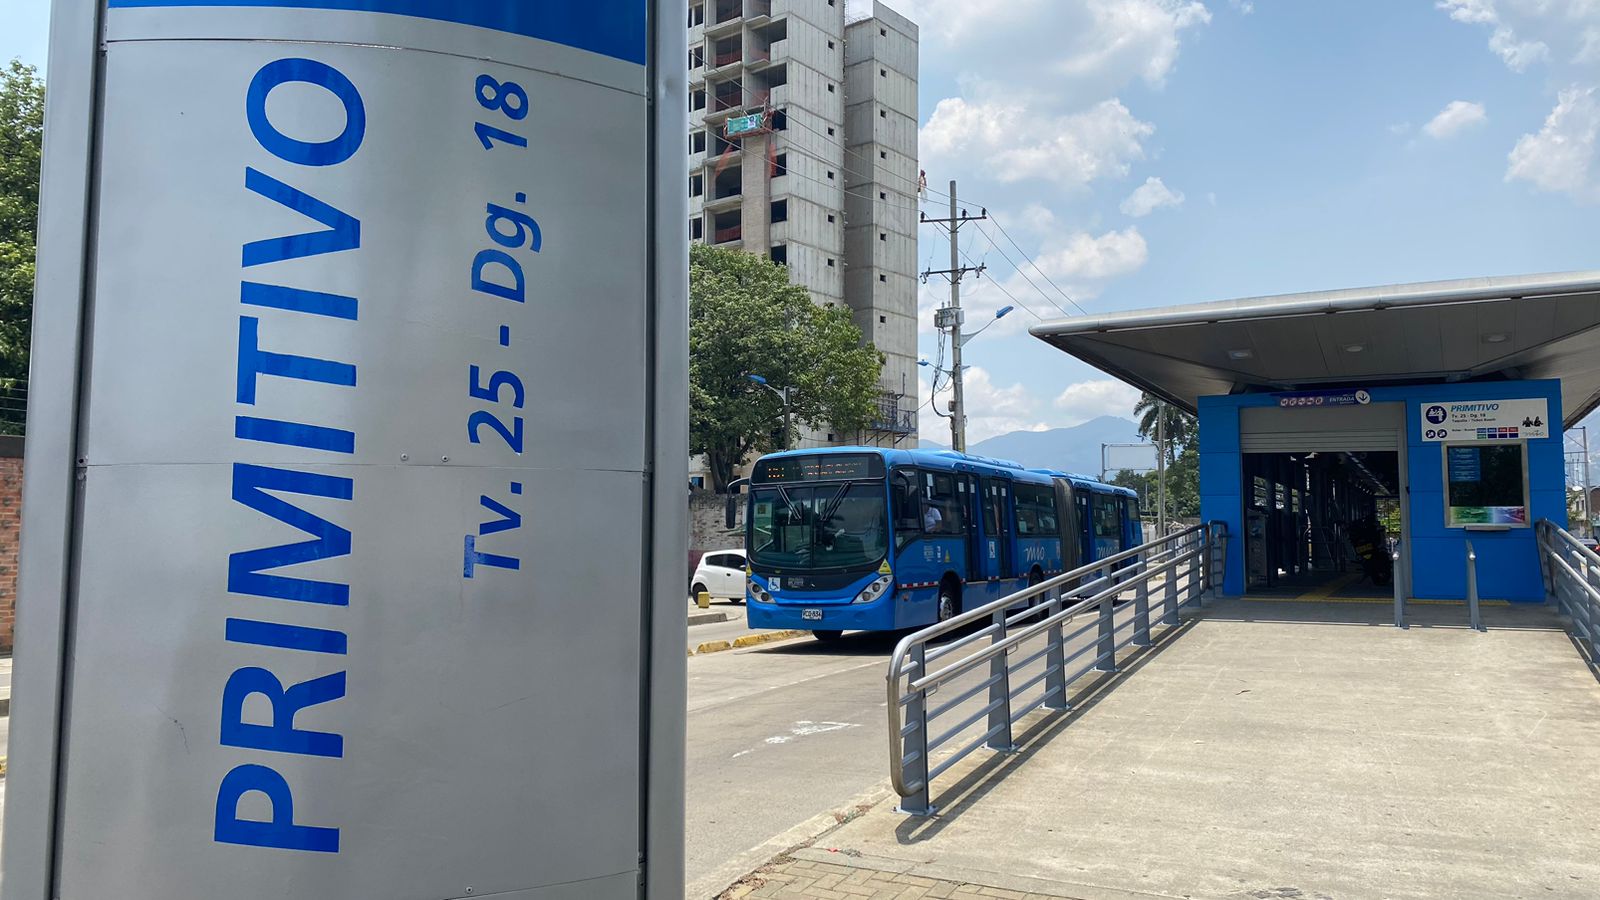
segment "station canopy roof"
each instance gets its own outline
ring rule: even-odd
[[[1333,385],[1370,386],[1423,382],[1554,379],[1562,381],[1565,425],[1571,427],[1600,404],[1600,270],[1557,274],[1469,279],[1251,298],[1043,322],[1030,330],[1037,337],[1110,374],[1193,412],[1201,395],[1314,390]]]

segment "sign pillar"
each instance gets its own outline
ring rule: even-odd
[[[61,897],[379,897],[673,898],[682,896],[683,573],[687,407],[683,24],[675,5],[636,0],[440,3],[411,0],[109,0],[108,6],[61,1],[54,20],[21,583],[3,900]]]

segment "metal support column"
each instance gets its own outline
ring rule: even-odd
[[[1117,668],[1115,657],[1115,608],[1116,596],[1113,570],[1108,566],[1098,571],[1108,586],[1101,604],[1098,620],[1098,642],[1097,655],[1099,662],[1096,668],[1104,672],[1116,672]]]
[[[898,808],[902,812],[914,815],[932,815],[936,810],[930,803],[929,788],[928,739],[925,716],[927,699],[926,692],[909,689],[902,729],[903,752],[902,757],[907,783],[919,786],[910,794],[903,797]],[[909,660],[912,664],[906,678],[909,683],[915,683],[926,675],[926,645],[919,644],[910,649]],[[890,677],[900,677],[897,673]]]
[[[1064,644],[1064,628],[1058,623],[1047,628],[1046,640],[1047,644],[1045,689],[1044,706],[1053,710],[1066,710],[1070,708],[1067,696]],[[1049,593],[1048,615],[1052,617],[1062,611],[1062,589],[1056,588]]]
[[[1133,644],[1140,647],[1147,647],[1151,645],[1150,629],[1149,584],[1148,578],[1140,578],[1135,589],[1134,629]],[[1176,576],[1176,571],[1168,572],[1169,583]],[[1138,565],[1145,570],[1146,563],[1140,561]]]
[[[1009,651],[996,654],[990,661],[990,673],[988,729],[990,735],[987,745],[990,749],[1003,752],[1012,752],[1017,749],[1012,739],[1009,674]],[[997,645],[1007,638],[1007,608],[1001,607],[994,612],[992,620],[995,631],[990,640]]]

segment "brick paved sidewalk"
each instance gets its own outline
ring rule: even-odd
[[[755,900],[759,898],[788,898],[792,900],[916,900],[920,898],[946,898],[960,900],[1052,900],[1046,895],[1020,892],[979,885],[937,880],[906,874],[898,874],[813,861],[780,858],[775,863],[744,879],[721,895],[721,900]]]

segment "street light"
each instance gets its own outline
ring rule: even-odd
[[[987,322],[983,327],[974,332],[966,334],[961,334],[958,339],[961,346],[965,346],[965,344],[980,334],[995,323],[1015,310],[1015,307],[1007,305],[998,310],[992,319]]]
[[[954,395],[951,405],[952,446],[959,452],[965,452],[965,406],[962,380],[964,367],[961,361],[961,349],[972,339],[1015,310],[1014,306],[1008,305],[997,310],[993,317],[975,332],[963,334],[959,332],[961,321],[960,310],[952,310],[955,314],[948,326],[953,336],[952,367],[949,371]],[[944,372],[923,359],[919,361],[918,366],[935,368],[936,372]]]
[[[791,447],[791,438],[790,425],[791,413],[792,387],[776,388],[770,385],[765,377],[755,374],[748,374],[746,379],[761,386],[779,396],[783,403],[784,416],[783,433],[783,449],[787,452]]]

